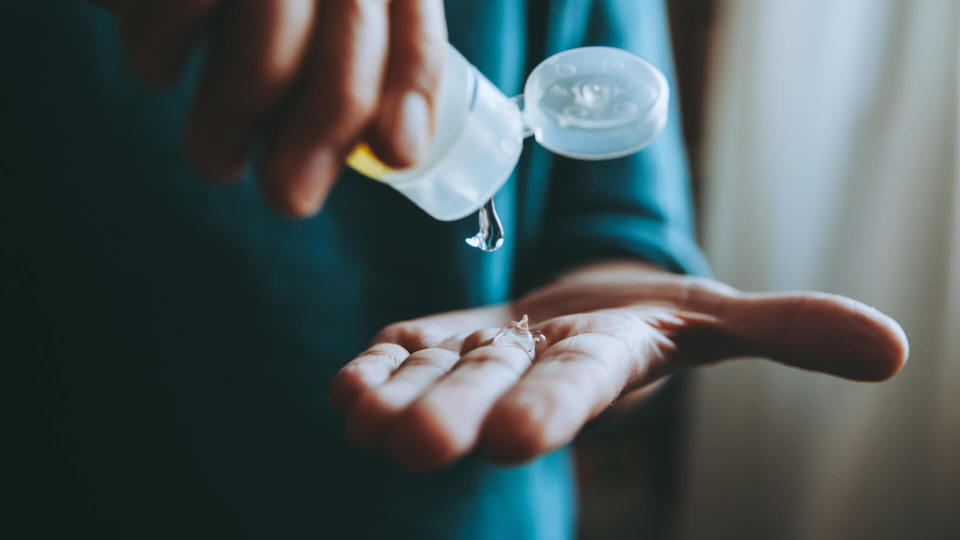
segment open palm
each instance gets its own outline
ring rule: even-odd
[[[372,346],[347,365],[336,375],[331,388],[332,402],[348,415],[348,437],[359,446],[383,451],[409,469],[427,469],[443,466],[477,447],[493,459],[505,463],[524,461],[568,443],[587,422],[598,415],[624,394],[649,385],[671,373],[729,358],[760,355],[788,365],[857,380],[883,380],[895,374],[907,358],[907,341],[898,324],[876,310],[846,298],[818,293],[746,294],[711,280],[672,275],[631,264],[598,266],[574,274],[510,304],[442,314],[391,325],[378,334]],[[527,313],[548,340],[539,346],[534,361],[521,346],[490,342],[501,326]]]

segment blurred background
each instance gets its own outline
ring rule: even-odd
[[[899,376],[882,384],[854,383],[747,359],[672,380],[649,406],[591,428],[578,441],[582,538],[960,539],[960,109],[960,0],[670,0],[669,4],[684,121],[696,188],[701,239],[718,278],[744,290],[817,289],[851,296],[890,314],[902,324],[911,342],[911,359]]]

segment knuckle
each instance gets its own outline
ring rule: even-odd
[[[379,332],[374,339],[374,343],[391,343],[405,351],[418,351],[429,347],[433,340],[433,333],[420,324],[412,322],[400,322],[389,325]]]
[[[402,343],[411,349],[416,350],[424,349],[430,347],[434,337],[432,332],[422,326],[417,324],[407,326],[402,336]]]
[[[564,316],[552,319],[540,325],[540,331],[551,338],[551,341],[559,341],[565,338],[582,333],[586,330],[586,319],[580,316]]]
[[[395,75],[407,85],[415,88],[430,96],[434,95],[439,89],[444,66],[445,54],[445,45],[438,39],[419,39],[393,53],[401,56],[404,60],[400,64],[402,70]]]
[[[404,363],[405,366],[414,366],[418,367],[438,370],[441,372],[445,372],[451,368],[456,362],[459,356],[458,354],[448,349],[438,348],[427,348],[412,354]]]
[[[385,0],[334,0],[332,3],[336,10],[339,17],[343,20],[354,20],[362,16],[365,10],[372,5],[377,4],[385,5]]]
[[[345,82],[333,86],[327,90],[323,106],[316,107],[310,112],[316,121],[316,125],[329,137],[336,140],[348,140],[354,137],[372,117],[379,97],[377,93],[370,90],[378,85],[353,84]]]
[[[300,106],[296,113],[299,117],[298,122],[313,137],[335,143],[347,144],[353,141],[373,117],[379,98],[379,84],[354,81],[352,75],[348,74],[344,77],[334,77],[330,85],[321,89],[316,97],[309,99]]]
[[[481,347],[472,351],[465,356],[464,360],[471,363],[482,364],[491,364],[498,365],[518,377],[530,367],[531,361],[527,352],[519,347],[511,345],[493,346]]]
[[[406,356],[407,352],[403,347],[395,343],[389,342],[375,343],[359,356],[383,356],[397,362],[405,356]]]
[[[342,120],[367,115],[375,108],[378,97],[379,89],[373,90],[377,85],[369,85],[359,80],[349,80],[331,87],[328,94],[332,105],[336,107],[334,117]]]
[[[382,11],[386,11],[394,0],[336,0],[339,2],[352,14],[361,15],[369,11],[374,10],[378,12]]]
[[[498,331],[498,329],[492,328],[487,328],[472,332],[464,340],[461,349],[461,353],[465,354],[474,350],[486,344],[491,341]]]
[[[378,345],[389,343],[396,343],[403,330],[403,325],[406,323],[393,323],[381,329],[374,337],[373,342]]]

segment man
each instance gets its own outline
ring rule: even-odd
[[[647,387],[676,370],[736,355],[756,354],[850,378],[877,380],[892,376],[906,359],[906,341],[895,322],[853,301],[824,295],[744,295],[715,282],[677,275],[707,271],[695,245],[677,109],[659,141],[633,157],[602,163],[572,162],[530,147],[518,173],[496,197],[512,240],[493,256],[463,246],[476,221],[438,224],[385,186],[340,169],[344,155],[362,139],[390,166],[412,165],[429,145],[432,108],[445,36],[507,94],[518,93],[529,67],[554,52],[591,43],[625,47],[669,72],[671,64],[663,4],[628,1],[562,2],[449,2],[445,15],[436,0],[354,1],[103,1],[112,14],[71,0],[6,2],[0,37],[3,47],[3,260],[13,359],[28,370],[24,495],[33,528],[118,537],[240,537],[561,538],[573,536],[574,485],[565,443],[626,391]],[[489,342],[499,325],[528,313],[549,340],[532,363],[524,350]],[[176,142],[185,131],[189,163],[207,178],[237,181],[230,189],[201,183]],[[127,60],[143,80],[173,87],[151,91],[129,75]],[[263,205],[261,194],[278,212],[313,218],[294,222]],[[203,66],[189,55],[198,46],[206,50]],[[117,43],[116,17],[122,30],[125,53]]]

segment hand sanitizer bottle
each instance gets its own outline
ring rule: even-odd
[[[584,47],[556,54],[540,64],[527,79],[523,95],[511,99],[504,95],[457,51],[449,44],[437,103],[435,133],[431,149],[416,167],[404,170],[394,170],[380,163],[363,143],[348,156],[347,164],[362,174],[391,185],[436,219],[444,221],[456,220],[482,209],[507,180],[518,163],[524,138],[532,134],[541,145],[557,154],[582,160],[597,160],[621,157],[638,151],[650,143],[666,125],[669,95],[667,79],[651,64],[627,51],[606,47]]]

